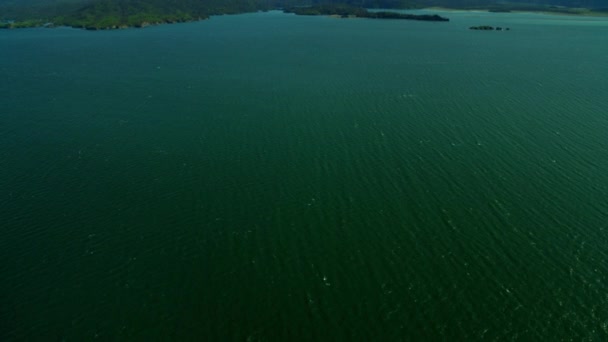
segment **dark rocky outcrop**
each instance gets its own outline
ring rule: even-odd
[[[494,30],[494,27],[485,25],[481,25],[483,26],[473,26],[468,29],[475,30]]]
[[[486,25],[482,25],[480,26],[475,26],[469,27],[469,29],[474,30],[491,30],[502,31],[503,29],[506,31],[510,30],[510,28],[495,27]]]

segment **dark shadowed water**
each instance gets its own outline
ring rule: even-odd
[[[205,340],[209,341],[370,340],[607,340],[608,331],[608,20],[531,14],[442,13],[452,19],[449,23],[301,17],[274,12],[211,18],[207,21],[130,30],[93,32],[65,28],[0,31],[0,340]],[[510,26],[510,32],[470,31],[469,25]]]

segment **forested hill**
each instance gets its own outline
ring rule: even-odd
[[[547,10],[559,12],[580,13],[566,8],[547,6],[561,6],[596,9],[608,9],[608,0],[513,0],[506,2],[499,0],[0,0],[0,28],[29,27],[51,22],[55,25],[63,25],[93,29],[106,28],[116,28],[128,26],[144,26],[149,24],[179,22],[206,18],[212,15],[237,13],[311,5],[328,4],[343,4],[366,8],[419,8],[435,6],[466,9],[484,9],[501,11],[516,10]]]

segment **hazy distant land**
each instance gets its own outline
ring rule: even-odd
[[[531,12],[551,14],[562,15],[593,16],[608,16],[608,9],[596,9],[577,7],[550,6],[544,5],[520,4],[515,5],[511,4],[501,4],[503,5],[483,6],[457,7],[451,7],[435,6],[426,8],[430,10],[453,11],[476,11],[502,13],[514,13]]]

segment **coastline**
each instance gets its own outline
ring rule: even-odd
[[[561,15],[565,16],[584,17],[608,17],[608,12],[602,12],[594,11],[590,9],[582,8],[573,8],[569,11],[559,11],[537,10],[530,9],[526,10],[516,9],[518,10],[493,11],[489,8],[470,9],[450,8],[438,6],[433,6],[429,7],[420,8],[426,10],[439,11],[452,12],[489,13],[500,13],[504,14],[515,13],[530,13],[552,15],[557,16]]]
[[[196,16],[185,13],[181,16],[168,15],[164,16],[155,16],[147,18],[139,18],[130,22],[109,21],[107,17],[99,17],[96,21],[84,22],[77,18],[56,17],[47,19],[26,19],[0,22],[0,30],[27,28],[44,28],[67,27],[88,30],[110,30],[134,28],[140,28],[165,24],[192,22],[207,20],[216,15],[235,14],[257,12],[255,11],[245,11],[230,13],[217,13],[210,15],[200,15]],[[404,10],[416,10],[439,11],[449,13],[465,12],[474,13],[530,13],[557,16],[600,18],[608,18],[608,11],[595,11],[585,8],[568,8],[562,7],[551,10],[547,8],[531,8],[527,9],[502,7],[503,8],[453,8],[438,6],[430,6],[421,8]],[[419,20],[448,21],[448,18],[442,18],[437,15],[424,15],[402,14],[403,18],[387,17],[385,19],[412,19]],[[327,15],[334,18],[372,17],[367,15],[358,15],[354,12],[346,13],[331,11],[322,13],[306,13],[306,15]],[[385,18],[384,14],[392,12],[379,12],[384,16],[374,18]],[[375,9],[365,13],[378,13]],[[282,9],[284,13],[289,13],[287,9]],[[403,9],[390,9],[395,12]],[[264,9],[258,9],[257,11],[264,11]]]

